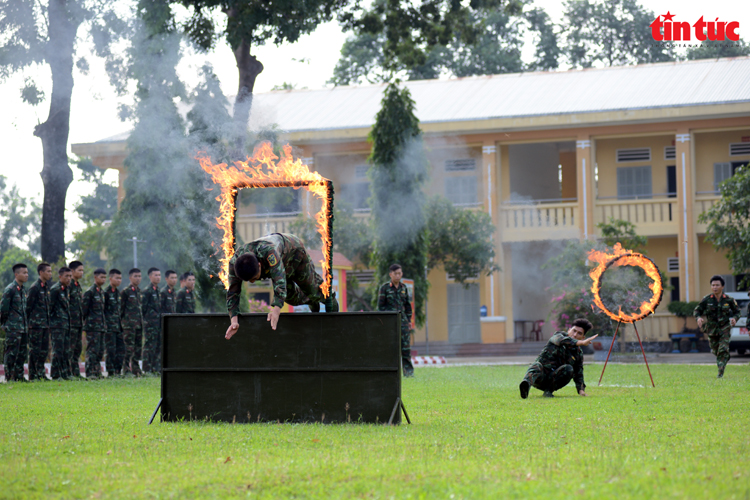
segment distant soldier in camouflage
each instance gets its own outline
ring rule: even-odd
[[[142,311],[144,319],[144,327],[143,370],[147,373],[159,373],[161,370],[160,366],[161,348],[161,312],[162,314],[160,292],[158,286],[161,281],[161,274],[159,269],[151,267],[148,271],[148,275],[150,282],[149,286],[142,291]]]
[[[172,270],[167,270],[165,274],[166,284],[161,290],[160,295],[160,301],[162,314],[177,313],[176,307],[177,293],[175,289],[177,282],[177,273]]]
[[[27,341],[28,327],[26,312],[26,301],[27,297],[24,285],[28,280],[28,269],[25,264],[19,263],[13,266],[14,280],[4,290],[0,303],[0,326],[5,332],[5,353],[4,357],[5,375],[7,381],[25,381],[24,374],[24,363],[28,355]]]
[[[107,323],[107,330],[105,338],[106,348],[106,365],[108,376],[112,377],[120,374],[122,370],[125,353],[125,349],[120,316],[121,312],[121,297],[119,289],[122,279],[122,273],[117,269],[111,269],[109,272],[109,285],[104,289],[105,305],[105,316]]]
[[[29,380],[47,380],[44,367],[49,351],[50,336],[49,315],[49,283],[52,277],[51,265],[42,263],[37,266],[39,278],[29,289],[26,307],[27,318],[29,323]]]
[[[553,335],[536,360],[529,368],[519,387],[521,397],[526,400],[531,386],[543,391],[544,397],[553,397],[554,392],[566,386],[572,379],[575,383],[578,394],[582,396],[586,396],[583,372],[583,352],[579,347],[589,345],[598,335],[585,338],[585,334],[592,328],[592,324],[584,318],[577,318],[567,332],[560,331]]]
[[[186,314],[195,314],[195,296],[194,291],[195,281],[195,277],[193,273],[189,271],[183,274],[184,280],[183,279],[184,285],[177,294],[176,299],[176,312]]]
[[[143,326],[143,319],[141,307],[141,291],[139,287],[141,280],[141,270],[134,268],[129,271],[129,276],[130,284],[121,291],[121,319],[123,331],[123,336],[126,352],[125,359],[123,365],[123,375],[132,374],[136,376],[141,376],[142,372],[140,368],[139,362],[141,358]]]
[[[229,339],[238,331],[239,300],[243,281],[254,282],[261,279],[270,279],[273,283],[274,296],[271,305],[272,309],[267,318],[273,330],[276,329],[281,309],[285,302],[291,305],[300,305],[307,304],[314,313],[320,311],[320,303],[324,304],[327,312],[337,312],[339,307],[333,292],[325,299],[320,288],[323,282],[322,278],[315,270],[315,266],[298,237],[290,234],[273,233],[239,247],[230,261],[228,273],[227,308],[231,319],[231,323],[224,337]]]
[[[100,343],[107,329],[107,323],[105,313],[105,300],[103,286],[106,281],[106,270],[98,267],[94,272],[94,283],[84,294],[82,302],[82,317],[87,340],[85,369],[87,379],[101,378],[101,351]]]
[[[58,272],[59,281],[50,287],[50,332],[52,343],[51,374],[52,380],[63,379],[70,379],[71,375],[70,352],[70,345],[69,286],[72,280],[72,270],[67,267],[61,267]]]
[[[710,280],[712,293],[703,298],[694,311],[694,315],[701,330],[708,335],[711,350],[717,358],[718,378],[723,378],[726,365],[730,358],[729,349],[730,331],[740,317],[740,308],[734,299],[723,294],[725,282],[721,276],[715,275]]]
[[[401,282],[403,275],[402,267],[398,264],[392,264],[389,269],[389,275],[391,280],[380,287],[378,299],[378,311],[396,311],[400,313],[401,319],[401,339],[402,365],[404,376],[409,377],[413,376],[414,370],[411,360],[411,336],[412,330],[411,326],[412,314],[413,314],[408,289],[405,284]]]
[[[81,378],[80,368],[79,363],[82,352],[82,332],[83,328],[82,317],[82,299],[83,291],[79,281],[83,277],[84,271],[84,265],[79,261],[72,261],[68,266],[72,271],[72,280],[69,291],[70,303],[70,320],[71,324],[70,331],[70,355],[71,373],[73,377]]]

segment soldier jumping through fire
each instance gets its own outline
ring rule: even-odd
[[[273,283],[274,295],[271,305],[272,309],[266,318],[276,330],[281,308],[285,302],[291,305],[300,305],[307,304],[313,312],[319,312],[321,303],[325,304],[326,312],[337,312],[339,307],[333,292],[325,299],[320,288],[324,280],[316,271],[313,263],[299,238],[290,234],[273,233],[239,247],[230,261],[228,271],[227,309],[232,320],[224,338],[229,339],[238,331],[239,326],[238,322],[239,304],[242,282],[247,280],[251,283],[261,279],[271,279]]]

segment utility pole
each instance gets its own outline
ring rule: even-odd
[[[127,239],[127,241],[132,241],[133,245],[133,252],[134,268],[138,268],[137,251],[137,243],[141,243],[148,242],[145,240],[139,240],[134,235],[131,239]]]

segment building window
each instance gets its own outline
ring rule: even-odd
[[[445,160],[444,166],[446,172],[468,171],[472,171],[476,169],[476,159],[472,158],[464,158],[460,159],[453,159]]]
[[[365,210],[369,209],[369,204],[370,190],[368,182],[356,182],[358,183],[343,184],[341,187],[341,196],[342,200],[350,205],[354,210]]]
[[[750,156],[750,142],[743,142],[741,143],[732,143],[728,146],[730,146],[730,156]]]
[[[617,167],[617,183],[618,199],[624,199],[652,198],[652,179],[650,166],[645,166],[641,167]]]
[[[616,150],[616,160],[618,163],[627,162],[634,162],[651,161],[651,148],[630,148],[628,149],[620,149]]]
[[[677,257],[671,257],[667,259],[667,268],[668,272],[679,272],[679,258]]]
[[[664,159],[667,160],[674,160],[676,157],[676,147],[674,146],[668,146],[664,147]]]
[[[481,343],[480,306],[480,293],[479,286],[475,284],[469,285],[468,289],[461,284],[447,284],[448,306],[448,339],[450,343]]]
[[[714,164],[714,191],[718,193],[720,184],[727,179],[733,176],[740,167],[748,164],[748,161],[739,161],[737,162],[723,162]]]
[[[460,177],[450,177],[445,179],[445,190],[446,196],[454,205],[463,206],[469,206],[478,204],[477,181],[477,176],[462,176]]]

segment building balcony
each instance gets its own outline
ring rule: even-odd
[[[505,203],[500,206],[500,234],[503,242],[511,242],[556,239],[567,239],[580,237],[578,206],[577,201],[563,200],[552,200],[548,202],[540,200],[535,202],[523,203]]]
[[[657,236],[678,235],[678,211],[677,199],[664,196],[654,195],[647,199],[606,199],[600,198],[596,200],[594,208],[594,224],[609,222],[610,218],[628,221],[635,225],[636,234],[646,236]]]
[[[708,224],[702,224],[698,222],[698,217],[703,213],[707,211],[717,203],[720,199],[720,195],[715,192],[697,192],[694,203],[694,229],[697,234],[705,234],[708,226]]]

